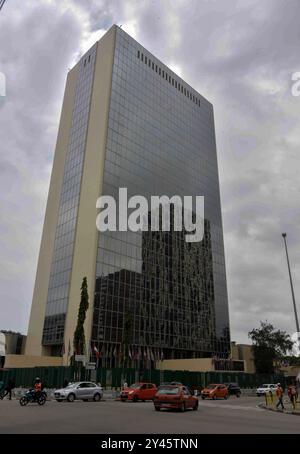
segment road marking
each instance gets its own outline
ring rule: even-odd
[[[223,408],[230,409],[243,410],[250,411],[248,410],[257,411],[261,411],[262,409],[258,407],[254,407],[238,405],[223,404],[209,403],[205,403],[207,404],[202,404],[202,405],[206,407]],[[200,407],[201,409],[201,404],[200,405],[199,409]]]

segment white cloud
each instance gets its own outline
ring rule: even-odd
[[[247,331],[258,325],[260,319],[267,319],[291,333],[295,331],[289,284],[281,235],[281,231],[287,231],[294,277],[296,297],[300,295],[300,260],[299,243],[300,233],[299,194],[300,190],[299,169],[299,98],[291,96],[291,73],[299,71],[300,5],[298,1],[271,0],[189,1],[144,1],[96,0],[85,2],[78,0],[27,2],[7,2],[0,14],[0,42],[5,44],[0,53],[0,70],[7,76],[7,98],[0,105],[1,129],[0,133],[1,153],[0,181],[2,222],[0,228],[0,241],[2,265],[1,286],[1,328],[26,330],[31,301],[37,257],[64,85],[68,67],[115,22],[159,58],[170,63],[172,69],[214,103],[222,200],[232,338],[239,341],[247,341]]]

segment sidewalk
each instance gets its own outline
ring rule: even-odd
[[[296,404],[296,409],[294,410],[292,405],[289,399],[285,398],[283,402],[284,406],[284,410],[278,409],[276,408],[277,400],[278,399],[274,398],[274,402],[268,405],[265,404],[267,403],[260,403],[258,406],[267,410],[282,413],[298,415],[300,416],[300,401],[298,400]]]

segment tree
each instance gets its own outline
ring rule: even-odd
[[[123,343],[122,341],[124,354],[123,361],[123,367],[125,367],[129,356],[129,346],[131,342],[132,338],[132,329],[133,327],[132,322],[132,318],[131,314],[129,310],[127,310],[124,315],[124,322],[123,339]]]
[[[287,352],[292,349],[293,343],[289,335],[284,331],[275,329],[273,325],[267,322],[260,321],[260,327],[252,330],[247,334],[253,343],[253,352],[255,365],[257,373],[274,373],[274,363],[275,363],[283,359]]]
[[[78,313],[77,325],[74,334],[73,344],[74,346],[74,350],[76,354],[85,354],[85,341],[84,324],[86,317],[86,313],[89,306],[89,299],[88,292],[87,279],[88,278],[84,277],[82,282],[81,289],[81,298]]]

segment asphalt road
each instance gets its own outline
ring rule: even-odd
[[[233,397],[226,401],[222,400],[212,401],[199,401],[199,408],[197,412],[189,410],[184,413],[165,411],[155,412],[152,402],[125,403],[109,400],[97,403],[77,401],[73,403],[50,401],[42,408],[34,403],[22,408],[17,400],[7,401],[9,400],[0,401],[0,434],[27,433],[68,433],[122,434],[131,433],[163,433],[170,434],[174,433],[209,434],[215,433],[242,434],[269,434],[300,433],[300,417],[298,416],[267,411],[257,407],[261,399],[254,397],[243,397],[239,399]]]

